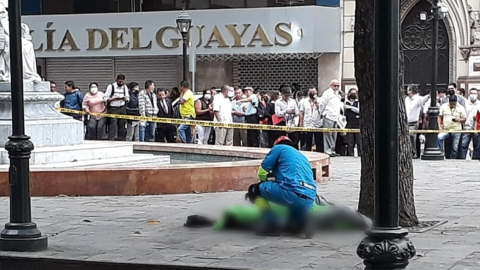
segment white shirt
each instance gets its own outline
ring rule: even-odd
[[[278,100],[275,103],[275,114],[279,117],[283,117],[285,118],[286,126],[292,127],[296,126],[295,119],[296,116],[299,116],[299,112],[298,108],[297,103],[294,99],[290,98],[287,103],[283,98]],[[288,110],[292,110],[296,111],[292,114],[287,114],[286,111]]]
[[[343,106],[342,102],[341,101],[341,96],[339,95],[339,91],[334,91],[334,90],[330,88],[325,91],[320,99],[319,104],[319,109],[320,115],[332,121],[336,121],[339,119]]]
[[[223,94],[218,94],[214,96],[213,107],[214,111],[219,113],[221,121],[218,121],[217,117],[214,117],[214,122],[228,123],[232,123],[233,122],[232,115],[232,103],[228,97],[224,97]]]
[[[405,100],[406,112],[408,119],[408,123],[415,123],[419,121],[420,113],[422,109],[422,106],[428,101],[430,97],[429,95],[422,97],[420,95],[416,94],[411,97],[406,96]]]
[[[466,114],[467,116],[465,124],[465,129],[468,130],[473,130],[474,120],[478,111],[480,111],[480,101],[477,100],[472,104],[469,100],[466,104]]]
[[[127,86],[125,85],[119,87],[117,83],[115,81],[115,83],[108,85],[107,90],[106,88],[105,96],[106,102],[107,102],[109,98],[122,97],[126,97],[126,101],[122,100],[118,100],[110,102],[109,106],[114,107],[121,107],[125,105],[125,103],[129,101],[129,90]],[[112,85],[113,87],[115,89],[112,89]],[[113,95],[112,94],[112,90],[113,92],[114,90]]]
[[[316,99],[312,105],[310,98],[306,98],[302,100],[301,99],[299,106],[299,111],[304,113],[304,118],[303,123],[304,127],[314,128],[318,128],[322,127],[322,123],[319,111],[319,106],[320,98],[316,98]]]

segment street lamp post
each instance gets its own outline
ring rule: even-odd
[[[399,1],[375,0],[374,24],[375,38],[375,84],[374,105],[375,109],[374,132],[375,141],[374,146],[374,173],[375,189],[374,204],[375,210],[373,228],[367,232],[367,236],[360,244],[357,249],[357,255],[363,259],[367,270],[402,269],[408,266],[409,261],[416,253],[413,244],[406,237],[408,233],[399,226],[399,201],[398,192],[399,188],[398,141],[398,132],[399,104],[398,100],[399,80]]]
[[[439,109],[437,106],[437,92],[438,70],[438,37],[440,9],[439,5],[438,0],[434,0],[432,10],[433,14],[432,21],[433,19],[432,34],[432,79],[430,95],[431,95],[430,106],[428,112],[427,111],[429,121],[428,122],[428,130],[439,130],[438,122],[437,121],[439,114]],[[437,134],[435,133],[428,133],[426,136],[426,140],[424,154],[421,156],[422,160],[444,160],[444,155],[440,148],[439,149]],[[426,13],[419,14],[422,21],[428,21]]]
[[[12,123],[12,134],[4,147],[9,152],[10,164],[9,173],[10,195],[10,222],[5,225],[5,229],[0,233],[0,250],[5,251],[30,252],[45,250],[48,244],[47,239],[37,228],[36,224],[32,222],[31,213],[31,200],[29,186],[29,161],[31,152],[34,148],[29,136],[25,135],[24,95],[23,82],[23,65],[21,33],[21,0],[9,0],[9,13],[10,47],[11,89]]]
[[[177,27],[182,36],[183,44],[183,80],[187,82],[188,67],[187,62],[187,58],[188,36],[191,26],[192,21],[190,17],[186,12],[184,9],[183,12],[176,18]]]

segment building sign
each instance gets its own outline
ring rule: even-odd
[[[257,53],[339,53],[341,48],[341,12],[339,8],[316,7],[306,7],[193,11],[188,12],[192,19],[192,26],[189,37],[189,46],[196,46],[196,54],[234,54]],[[154,55],[181,55],[182,39],[176,27],[176,18],[180,12],[169,12],[124,13],[110,14],[78,15],[54,15],[26,16],[22,19],[31,27],[33,39],[38,57],[96,57]]]

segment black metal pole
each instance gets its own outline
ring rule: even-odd
[[[184,81],[188,81],[188,72],[187,55],[187,35],[186,33],[182,33],[183,45],[183,79]]]
[[[47,237],[42,235],[37,228],[36,224],[32,222],[31,213],[31,202],[29,186],[29,161],[31,152],[34,148],[33,144],[25,133],[24,100],[23,77],[23,65],[21,31],[21,0],[9,0],[9,13],[10,46],[11,88],[12,118],[12,133],[4,148],[9,152],[10,164],[9,173],[10,195],[10,223],[5,224],[5,228],[0,235],[0,250],[5,251],[10,251],[27,252],[38,251],[47,249]]]
[[[428,130],[439,130],[438,122],[439,110],[437,106],[437,93],[438,71],[438,49],[439,11],[438,0],[433,0],[433,8],[432,43],[432,82],[430,94],[431,96],[431,103],[428,112],[427,111],[429,121],[428,122]],[[428,133],[426,136],[426,140],[424,153],[421,158],[424,160],[444,160],[444,155],[439,147],[437,134],[433,133]]]
[[[398,125],[399,105],[398,101],[399,81],[399,1],[389,0],[375,0],[375,96],[375,142],[374,146],[375,152],[374,157],[375,171],[374,175],[375,187],[375,207],[374,228],[367,232],[367,236],[360,244],[356,253],[363,259],[367,269],[371,270],[390,269],[403,269],[408,265],[408,261],[416,254],[412,243],[406,237],[407,231],[399,227],[398,192],[399,187],[398,144]]]

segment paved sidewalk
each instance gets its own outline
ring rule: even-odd
[[[198,194],[134,197],[76,197],[32,198],[34,221],[38,223],[40,229],[49,235],[50,247],[48,251],[30,254],[0,253],[4,255],[81,260],[154,264],[191,265],[214,267],[237,267],[257,269],[362,269],[362,261],[355,254],[356,247],[363,237],[362,233],[346,234],[318,234],[311,241],[292,237],[262,238],[249,234],[213,232],[209,229],[191,230],[182,226],[186,217],[191,214],[209,214],[215,216],[227,205],[243,202],[243,191],[219,194]],[[417,211],[421,221],[448,220],[445,224],[423,233],[410,234],[419,254],[411,262],[410,269],[420,270],[439,269],[464,270],[480,269],[480,179],[479,175],[480,163],[476,161],[454,161],[432,162],[415,161],[415,190]],[[358,158],[333,158],[332,163],[332,179],[327,183],[320,185],[319,192],[332,201],[356,207],[358,198],[360,163]],[[0,222],[7,222],[8,212],[8,198],[0,198]]]

